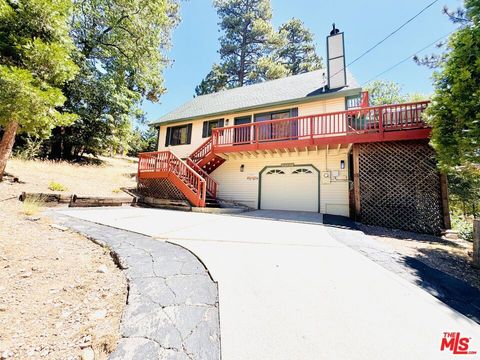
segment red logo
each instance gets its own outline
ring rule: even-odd
[[[444,332],[443,336],[441,343],[440,351],[448,350],[458,355],[473,355],[477,353],[477,351],[473,351],[469,350],[469,342],[472,338],[462,337],[459,332]]]

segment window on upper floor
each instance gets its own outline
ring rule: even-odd
[[[290,109],[272,112],[266,113],[255,114],[254,117],[254,122],[258,122],[281,119],[295,117],[299,116],[298,115],[298,108],[292,108],[294,109]]]
[[[214,128],[223,127],[224,125],[224,119],[217,119],[215,120],[211,120],[203,122],[203,124],[202,137],[205,138],[210,137],[212,134],[212,129]]]
[[[191,142],[192,124],[183,125],[171,127],[167,127],[166,141],[165,146],[172,146],[190,144]]]

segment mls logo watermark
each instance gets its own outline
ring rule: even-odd
[[[440,351],[450,351],[456,355],[474,355],[478,352],[476,351],[469,350],[469,343],[472,338],[465,337],[461,337],[461,334],[458,332],[444,332],[443,337],[441,343]]]

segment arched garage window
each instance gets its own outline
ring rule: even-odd
[[[312,172],[312,171],[306,168],[299,168],[292,172],[292,174],[300,174],[304,173],[307,174],[311,174]]]
[[[269,170],[266,174],[267,175],[276,175],[285,174],[285,172],[281,170],[277,169],[271,169],[273,170]]]

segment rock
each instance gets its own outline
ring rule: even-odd
[[[81,360],[95,360],[95,354],[92,348],[90,347],[83,349],[81,356]]]
[[[106,265],[102,265],[97,269],[97,273],[107,273],[108,271],[108,269]]]
[[[29,216],[31,217],[26,217],[26,220],[30,221],[34,221],[32,222],[40,220],[40,217],[35,217]]]
[[[26,272],[22,274],[21,277],[23,278],[27,278],[31,276],[32,274],[32,272]]]
[[[63,231],[69,230],[68,229],[68,228],[64,226],[56,224],[50,224],[51,227],[58,230]]]

